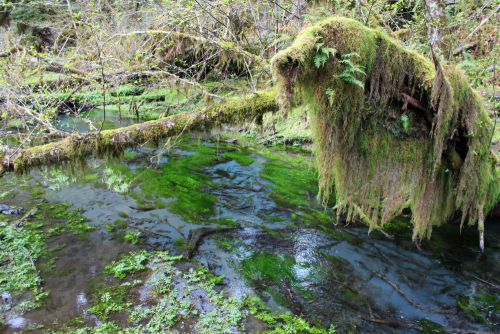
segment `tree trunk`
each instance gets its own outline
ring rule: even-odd
[[[432,48],[447,59],[449,58],[450,48],[449,41],[449,35],[447,27],[447,20],[445,10],[444,0],[422,0],[422,5],[424,9],[427,23],[428,37]]]

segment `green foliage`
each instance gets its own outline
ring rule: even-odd
[[[134,285],[142,282],[136,281],[133,283],[127,282],[110,287],[106,287],[99,289],[94,294],[97,300],[95,304],[87,310],[89,312],[98,316],[104,320],[108,319],[109,314],[114,313],[121,312],[125,310],[133,304],[127,301],[127,297]]]
[[[346,54],[342,56],[342,60],[339,61],[339,63],[344,65],[345,68],[339,76],[343,80],[348,83],[354,84],[358,86],[362,89],[364,89],[364,83],[356,78],[355,75],[358,74],[367,75],[363,70],[365,67],[354,63],[350,58],[353,57],[360,57],[360,55],[354,52],[355,53]]]
[[[141,233],[139,232],[126,231],[124,236],[124,240],[129,242],[133,244],[137,244],[139,241],[139,237]]]
[[[103,176],[103,181],[109,189],[121,194],[125,194],[129,192],[130,186],[125,175],[124,175],[119,171],[115,171],[111,168],[108,167],[104,169]]]
[[[316,54],[314,58],[314,63],[316,67],[316,68],[320,68],[324,66],[329,58],[330,58],[330,53],[332,57],[335,57],[336,51],[334,48],[323,47],[324,43],[317,43],[316,46]]]
[[[401,121],[403,125],[404,130],[408,130],[408,129],[410,125],[409,117],[406,115],[402,115],[401,117]]]
[[[104,268],[104,274],[112,274],[116,277],[122,279],[129,273],[135,273],[140,272],[146,269],[145,263],[150,258],[146,251],[141,251],[139,252],[133,252],[127,255],[122,256],[122,258],[118,261],[114,261]]]

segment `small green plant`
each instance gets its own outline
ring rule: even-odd
[[[7,190],[3,191],[0,191],[0,200],[2,200],[6,198],[12,194],[14,192],[11,190]]]
[[[97,301],[88,311],[100,317],[104,320],[107,320],[109,314],[124,311],[133,304],[127,301],[127,296],[131,290],[134,285],[142,281],[134,281],[133,283],[127,282],[110,287],[104,288],[96,292],[95,295]]]
[[[129,273],[141,272],[146,269],[145,263],[149,258],[149,257],[146,251],[142,251],[138,252],[133,252],[123,256],[119,261],[114,261],[110,264],[104,268],[104,274],[112,274],[116,277],[122,279]]]
[[[55,191],[59,191],[62,186],[68,187],[70,183],[76,183],[76,178],[70,176],[64,173],[62,167],[58,168],[52,168],[49,170],[46,166],[40,174],[47,182],[52,183],[49,188]]]
[[[364,83],[359,80],[354,75],[358,73],[366,76],[366,74],[364,71],[364,67],[354,63],[351,58],[356,57],[360,58],[360,55],[356,53],[351,53],[342,56],[342,60],[338,62],[342,64],[346,67],[338,77],[349,83],[353,83],[363,89],[364,89]]]
[[[406,115],[402,115],[401,118],[402,124],[405,131],[409,128],[410,122],[409,117]]]
[[[109,232],[111,232],[116,228],[110,225],[104,225],[104,229]]]
[[[125,194],[129,192],[130,188],[129,184],[125,176],[119,171],[115,171],[110,168],[105,168],[103,175],[103,182],[105,183],[109,190],[111,190],[121,194]]]
[[[133,244],[137,244],[139,241],[139,237],[141,233],[140,232],[136,232],[126,231],[126,233],[124,237],[125,240],[132,243]]]
[[[120,219],[116,219],[114,222],[115,225],[120,228],[125,228],[129,225],[126,222]]]
[[[129,218],[129,215],[126,213],[122,211],[118,212],[118,215],[123,218]]]
[[[336,53],[336,49],[332,48],[323,47],[324,43],[317,43],[316,46],[316,54],[314,58],[314,63],[317,69],[323,67],[330,56],[330,54],[334,57]]]

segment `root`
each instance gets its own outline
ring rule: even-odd
[[[376,276],[382,279],[388,283],[390,285],[400,294],[412,305],[422,310],[434,313],[447,314],[452,314],[456,313],[456,311],[446,310],[440,310],[430,309],[420,305],[412,300],[394,283],[388,279],[384,276],[371,269],[363,263],[359,262],[361,266],[362,266]]]
[[[237,229],[241,229],[241,227],[233,228],[219,228],[204,227],[193,230],[190,230],[188,237],[187,244],[190,248],[184,252],[183,256],[190,259],[193,255],[197,248],[202,238],[208,235],[215,233],[220,233],[229,232],[233,231]]]
[[[382,324],[386,324],[392,326],[404,328],[414,328],[416,327],[406,324],[396,321],[392,320],[381,320],[372,318],[368,318],[360,316],[358,316],[360,319],[371,322]]]

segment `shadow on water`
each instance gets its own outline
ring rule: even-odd
[[[123,254],[141,249],[169,251],[177,255],[189,248],[188,235],[202,225],[212,227],[225,226],[242,228],[205,237],[193,257],[216,275],[224,275],[224,290],[235,297],[245,294],[257,296],[273,309],[283,308],[314,323],[334,324],[339,333],[438,333],[499,330],[500,313],[498,260],[500,244],[500,223],[493,220],[487,222],[487,257],[481,256],[477,246],[478,234],[473,228],[464,228],[461,233],[457,223],[434,229],[432,240],[422,243],[420,251],[412,242],[407,217],[402,216],[386,226],[383,233],[376,231],[369,234],[366,225],[354,222],[346,226],[342,220],[335,225],[336,213],[322,208],[316,201],[317,177],[308,155],[267,150],[259,151],[232,144],[214,142],[210,136],[184,136],[181,145],[161,157],[160,164],[147,168],[159,150],[147,147],[127,151],[122,161],[95,160],[71,174],[69,170],[57,168],[31,172],[32,178],[21,179],[10,175],[5,177],[0,190],[9,189],[13,192],[1,202],[8,205],[22,206],[33,197],[50,205],[65,202],[70,207],[78,208],[94,230],[82,235],[69,232],[56,233],[46,241],[49,249],[54,249],[51,260],[41,260],[43,287],[50,292],[43,307],[24,313],[13,306],[23,298],[2,300],[2,333],[13,333],[40,324],[68,323],[75,319],[89,327],[102,321],[86,311],[93,303],[95,286],[100,284],[113,285],[117,279],[102,274],[103,267]],[[257,331],[263,327],[260,321],[249,317],[246,332]],[[113,319],[126,326],[126,316],[118,314]],[[50,224],[58,224],[58,217],[50,217]],[[77,128],[83,131],[85,124],[72,124]],[[147,293],[141,286],[137,298]],[[61,117],[62,124],[70,124],[71,120]],[[110,127],[121,126],[110,119]],[[127,242],[135,239],[137,245]]]

